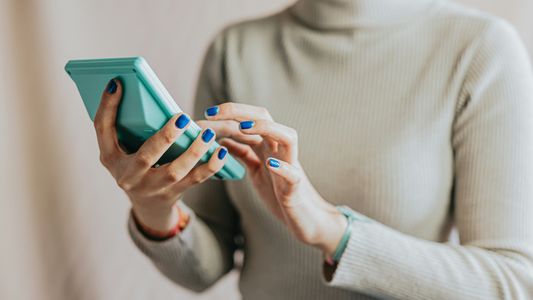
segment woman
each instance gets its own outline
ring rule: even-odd
[[[205,130],[186,153],[167,165],[151,167],[190,123],[188,115],[175,116],[136,153],[127,156],[118,146],[113,125],[122,90],[117,79],[109,83],[95,121],[102,161],[131,199],[133,209],[128,228],[136,244],[166,276],[182,286],[201,292],[233,268],[233,252],[242,246],[245,256],[239,286],[244,299],[367,299],[375,297],[406,299],[533,299],[533,77],[526,52],[516,32],[502,20],[443,1],[435,0],[303,0],[272,16],[231,26],[218,35],[210,47],[201,73],[196,102],[196,116]],[[205,181],[223,166],[227,150],[241,160],[248,172],[246,179],[238,182]],[[206,164],[194,167],[217,135],[222,145]],[[457,228],[460,244],[446,243],[452,228]]]

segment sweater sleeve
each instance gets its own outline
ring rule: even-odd
[[[182,201],[178,202],[181,208],[190,214],[191,218],[186,228],[179,234],[165,241],[153,241],[145,237],[136,225],[131,215],[128,224],[129,232],[135,244],[154,264],[165,276],[180,285],[197,292],[205,290],[233,268],[233,256],[236,249],[235,238],[238,234],[238,216],[226,193],[223,181],[208,180],[202,184],[194,187],[185,193]],[[208,49],[201,71],[197,89],[194,112],[195,119],[204,119],[203,112],[207,107],[217,104],[213,101],[225,98],[224,85],[222,73],[222,39],[219,35]]]
[[[451,141],[454,152],[454,163],[453,216],[460,240],[460,245],[422,240],[399,232],[376,222],[355,224],[347,248],[331,278],[325,280],[329,285],[386,298],[409,299],[533,299],[533,76],[529,59],[522,42],[513,28],[503,21],[494,21],[472,44],[473,49],[458,100]]]

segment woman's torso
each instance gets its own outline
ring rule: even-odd
[[[297,129],[299,136],[299,159],[311,182],[324,198],[334,204],[343,204],[401,232],[432,241],[446,241],[451,227],[453,168],[452,129],[457,101],[462,81],[460,56],[475,34],[476,27],[465,33],[463,27],[454,28],[447,14],[453,15],[454,9],[438,6],[426,15],[396,26],[356,30],[318,30],[306,26],[287,11],[270,17],[233,26],[225,31],[224,70],[228,100],[266,107],[276,121]],[[241,293],[245,299],[280,299],[327,298],[358,299],[364,296],[326,287],[321,278],[321,253],[301,244],[290,235],[281,223],[273,217],[250,187],[249,181],[227,183],[227,189],[241,218],[241,226],[245,236],[245,260],[240,282]]]

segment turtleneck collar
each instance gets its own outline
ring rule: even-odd
[[[363,27],[385,26],[400,23],[411,19],[424,12],[441,0],[299,0],[289,9],[292,14],[310,26],[322,29],[345,29]]]

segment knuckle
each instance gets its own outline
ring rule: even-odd
[[[109,168],[114,160],[114,155],[106,153],[100,153],[99,159],[102,164],[103,165],[107,168]]]
[[[260,133],[269,132],[270,130],[270,125],[268,121],[269,120],[261,119],[258,119],[254,120],[254,125],[252,129],[254,131],[250,134],[256,134]]]
[[[191,156],[196,159],[198,159],[202,157],[204,153],[204,150],[198,147],[191,147],[189,151],[190,151]]]
[[[268,118],[269,116],[270,118],[270,114],[268,110],[269,109],[267,109],[264,107],[258,107],[259,113],[264,116]]]
[[[125,191],[130,191],[133,187],[133,186],[130,181],[124,178],[121,178],[117,179],[117,185],[122,189]]]
[[[146,154],[142,153],[138,153],[135,157],[134,161],[136,165],[137,166],[143,168],[150,167],[151,165],[151,161],[149,157]]]
[[[191,180],[190,180],[192,184],[197,184],[201,183],[206,180],[206,177],[201,174],[202,173],[197,172],[191,176]]]
[[[264,129],[268,128],[269,125],[268,120],[264,119],[256,119],[252,121],[254,122],[254,125],[253,127],[255,130]]]
[[[175,134],[173,131],[174,130],[165,130],[162,134],[162,139],[165,143],[170,144],[174,142],[175,140],[176,135]]]
[[[231,102],[227,102],[225,103],[224,103],[219,106],[221,111],[227,114],[231,114],[235,112],[236,108],[235,109],[235,104]]]
[[[107,157],[104,154],[100,153],[99,159],[102,165],[103,165],[107,167],[108,161]]]
[[[164,134],[162,135],[162,139],[166,144],[170,144],[174,142],[174,139],[172,135],[168,134]]]
[[[302,177],[301,176],[297,176],[293,179],[292,184],[293,186],[297,186],[301,183],[302,179]]]
[[[287,178],[290,185],[290,191],[295,190],[296,190],[301,183],[305,175],[303,171],[303,170],[300,169],[293,166],[290,166],[288,167],[292,169],[292,174],[291,176]]]
[[[94,126],[95,132],[96,130],[97,135],[102,135],[105,130],[105,127],[100,117],[95,117]]]
[[[200,177],[197,175],[193,176],[191,176],[190,183],[194,185],[195,184],[199,184],[201,181]]]
[[[207,171],[210,173],[208,174],[213,174],[219,171],[221,167],[222,166],[217,163],[209,163],[207,166]]]
[[[298,140],[298,134],[296,130],[292,128],[289,128],[288,132],[289,138],[289,139],[292,143],[296,143]]]
[[[171,169],[167,169],[167,170],[164,175],[164,180],[169,183],[175,183],[179,181],[180,179],[180,177],[178,173]]]

